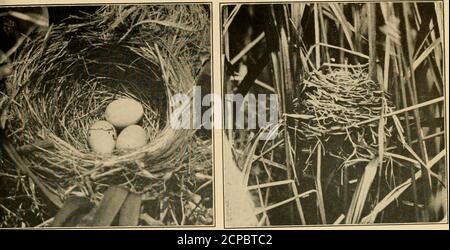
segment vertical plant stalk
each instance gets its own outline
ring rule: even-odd
[[[344,212],[345,211],[348,209],[349,193],[349,175],[348,166],[344,165],[343,168],[343,204],[342,208]]]
[[[319,69],[320,67],[320,46],[318,46],[320,43],[320,32],[319,15],[319,11],[318,9],[319,7],[317,3],[315,3],[314,6],[314,26],[315,32],[314,30],[315,36],[315,42],[316,46],[315,51],[315,63],[316,69]]]
[[[385,120],[383,116],[385,112],[385,107],[384,84],[388,85],[389,73],[389,50],[386,50],[385,59],[385,68],[383,78],[384,79],[379,81],[379,86],[381,94],[381,107],[380,118],[378,126],[378,154],[380,158],[378,169],[378,180],[377,187],[376,202],[378,202],[380,197],[381,189],[381,184],[383,167],[383,163],[385,147],[384,148],[385,142]],[[368,15],[370,16],[369,20],[370,30],[375,33],[376,33],[376,17],[376,7],[375,3],[371,3],[369,9]],[[370,58],[376,60],[376,34],[370,34],[369,32],[369,40],[371,43],[370,50],[371,48],[371,53]],[[372,71],[372,80],[377,81],[376,75],[378,75]],[[387,36],[386,49],[389,49],[389,36]],[[372,69],[373,65],[370,65],[372,70],[376,70],[377,65],[375,61],[374,65],[376,65]]]
[[[223,41],[222,54],[222,60],[223,72],[227,72],[226,65],[226,61],[230,60],[229,36],[229,35],[228,31],[227,31],[223,33],[223,38],[222,36]],[[224,74],[224,78],[223,80],[225,83],[225,94],[230,93],[232,93],[232,83],[225,79],[225,77],[229,74]],[[223,19],[221,20],[227,20],[228,16],[228,6],[223,8]],[[225,131],[227,131],[227,135],[230,140],[232,140],[232,129],[229,129]],[[226,117],[223,119],[226,119],[228,124],[233,124],[233,117]]]
[[[327,29],[327,24],[323,16],[323,12],[322,8],[320,8],[318,9],[319,17],[320,29],[322,34],[321,35],[323,40],[325,44],[328,44],[328,41],[326,33]],[[325,53],[325,60],[326,62],[330,62],[330,57],[328,49],[324,48],[323,50]]]
[[[402,105],[397,105],[397,107],[401,107],[405,108],[408,107],[406,92],[405,85],[406,85],[402,66],[401,64],[402,60],[395,59],[397,68],[399,72],[399,77],[400,93],[399,95],[401,98]],[[412,184],[413,201],[415,206],[415,212],[416,220],[418,221],[421,219],[419,206],[418,205],[418,197],[417,192],[416,179],[414,178],[415,174],[415,167],[411,164],[410,169]],[[409,112],[404,112],[404,116],[406,131],[407,138],[406,139],[408,144],[412,146],[412,134],[410,126],[409,116]],[[396,52],[401,55],[401,48],[398,46],[396,46]]]
[[[360,31],[360,21],[361,17],[360,12],[360,7],[355,4],[352,4],[352,8],[353,20],[354,24],[353,24],[355,31],[355,49],[357,52],[361,52],[361,46],[362,48],[361,40],[362,42]],[[342,39],[345,38],[342,36],[344,36],[342,28],[341,27],[340,33],[341,31]],[[341,53],[343,57],[343,52],[341,52]],[[341,43],[341,47],[343,47],[342,45]],[[360,58],[356,58],[357,60]],[[340,62],[343,63],[343,61]]]
[[[376,32],[377,32],[376,25],[376,3],[367,3],[368,27],[369,51],[369,76],[372,81],[378,82],[377,71],[377,62],[376,39],[377,39]],[[384,141],[385,137],[384,128],[385,127],[383,115],[384,111],[384,97],[382,94],[381,98],[381,110],[379,122],[378,127],[378,154],[380,158],[379,162],[378,171],[378,176],[376,198],[376,202],[378,202],[380,196],[381,188],[381,183],[383,167]],[[383,94],[384,87],[383,86],[383,82],[380,82],[380,90]],[[384,76],[384,78],[388,78],[388,76]]]
[[[339,26],[339,46],[342,48],[344,48],[345,45],[344,40],[344,33],[340,24]],[[339,53],[339,63],[344,64],[345,62],[345,55],[343,50],[340,50]]]
[[[390,36],[388,35],[386,35],[385,43],[385,47],[384,66],[383,80],[382,89],[380,90],[388,91],[389,89],[389,82],[390,76],[389,72],[390,64],[390,59],[391,43]]]
[[[290,18],[297,20],[293,29],[294,32],[290,32],[294,34],[289,37],[290,55],[291,62],[293,75],[293,84],[302,82],[302,75],[305,70],[302,66],[307,68],[307,65],[302,64],[301,53],[302,44],[301,39],[297,40],[299,36],[303,35],[303,29],[301,26],[301,19],[302,19],[306,4],[293,4]],[[292,137],[295,141],[294,146],[294,152],[293,165],[294,175],[299,168],[301,176],[303,167],[302,154],[303,147],[302,143],[297,143],[297,131],[295,130],[293,134],[291,133]],[[302,206],[299,198],[297,198],[295,202],[296,204],[301,224],[306,224],[305,216],[304,215]],[[300,185],[299,181],[299,177],[295,175],[296,182],[292,183],[292,189],[294,196],[299,197],[298,192],[296,185]],[[288,126],[298,127],[298,121],[296,120]],[[289,22],[290,21],[286,20],[287,27],[289,27]],[[295,90],[293,85],[292,89],[294,95]],[[286,10],[285,8],[286,13],[290,13]]]
[[[267,22],[265,26],[265,33],[267,48],[271,56],[275,83],[277,91],[279,95],[279,106],[281,114],[289,113],[293,112],[291,103],[293,102],[295,90],[291,71],[292,71],[289,46],[288,30],[289,24],[287,21],[288,12],[284,5],[282,6],[270,6],[266,8],[267,18]],[[291,139],[290,130],[288,129],[288,121],[283,121],[285,127],[284,132],[286,164],[287,170],[287,178],[298,181],[295,169],[291,148],[290,137]],[[298,195],[298,191],[296,185],[291,185],[290,191],[290,195],[294,196],[296,205],[301,222],[303,225],[305,223],[303,214],[303,210]],[[292,206],[291,208],[290,215],[292,223],[294,223],[294,211]]]
[[[363,174],[360,179],[357,187],[355,191],[349,208],[346,217],[346,224],[356,224],[361,222],[360,219],[367,200],[368,195],[372,185],[374,179],[376,175],[380,160],[378,156],[369,162],[365,169]]]
[[[406,65],[408,65],[411,72],[410,76],[410,80],[408,85],[410,92],[411,97],[412,105],[416,105],[418,102],[417,97],[416,84],[413,63],[413,53],[414,45],[412,39],[411,29],[412,29],[411,25],[409,21],[409,13],[408,15],[409,5],[406,3],[402,3],[402,14],[404,33],[403,40],[406,45]],[[424,220],[427,221],[429,220],[429,211],[428,205],[432,197],[432,193],[431,180],[428,169],[422,166],[422,171],[424,175],[425,182],[424,185],[425,190],[424,213]],[[415,109],[413,112],[415,119],[416,123],[416,130],[419,142],[419,146],[422,159],[426,163],[428,162],[428,158],[423,138],[421,122],[419,110]]]
[[[322,224],[327,224],[326,217],[324,202],[323,195],[321,180],[321,172],[322,166],[321,161],[322,155],[321,144],[322,143],[318,142],[317,151],[317,159],[316,166],[317,164],[316,177],[316,181],[317,199],[317,203]]]
[[[287,114],[293,112],[292,105],[285,105],[293,103],[294,95],[295,91],[294,84],[291,72],[290,57],[287,33],[287,30],[285,30],[288,26],[284,26],[280,25],[280,47],[281,57],[283,60],[285,85],[284,83],[282,87],[285,98],[284,106],[284,110]],[[288,177],[295,180],[298,184],[298,180],[295,168],[295,162],[294,164],[291,148],[291,143],[290,138],[296,138],[290,134],[291,130],[287,129],[289,124],[287,120],[285,120],[285,145],[287,165],[288,173],[292,176]],[[301,204],[296,185],[295,186],[295,182],[292,186],[292,192],[295,198],[296,197],[295,201],[299,217],[302,224],[305,224],[305,221]],[[285,11],[284,13],[286,16],[287,14]]]
[[[377,65],[376,44],[376,7],[375,3],[369,3],[367,4],[368,8],[368,27],[369,49],[369,75],[370,79],[376,82],[377,80]]]
[[[343,168],[343,191],[343,197],[342,201],[343,203],[342,208],[344,212],[348,209],[349,199],[349,171],[348,167],[344,165]],[[360,35],[357,28],[359,27],[359,8],[354,5],[352,5],[353,14],[355,31],[355,49],[357,49],[357,51],[360,51]],[[344,33],[344,29],[343,25],[339,25],[339,44],[341,48],[345,48]],[[345,57],[344,51],[340,49],[339,54],[340,60],[338,61],[342,64],[347,64]]]
[[[270,224],[269,217],[267,213],[266,206],[265,202],[264,201],[262,193],[262,188],[261,190],[259,179],[257,175],[255,175],[256,185],[257,183],[258,189],[257,187],[258,196],[260,203],[260,207],[262,208],[263,212],[263,219],[264,217],[267,224],[268,227]]]

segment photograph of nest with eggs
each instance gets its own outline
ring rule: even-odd
[[[448,223],[448,174],[446,138],[447,83],[445,78],[444,27],[443,2],[394,2],[258,4],[223,4],[221,8],[223,90],[225,94],[258,95],[276,94],[276,110],[278,117],[273,126],[240,129],[235,126],[224,131],[224,195],[225,225],[230,228],[243,227],[303,225],[394,224],[419,223]],[[249,118],[252,106],[267,113],[274,105],[261,106],[247,98],[241,103],[234,103],[234,109],[245,113]],[[264,139],[263,133],[274,135],[270,140]],[[235,123],[235,117],[223,117]]]
[[[45,7],[0,7],[0,25],[2,37],[0,107],[1,114],[0,193],[0,227],[77,227],[100,226],[156,226],[213,225],[212,138],[211,131],[171,128],[169,118],[174,109],[169,101],[171,95],[179,93],[190,95],[192,88],[197,85],[203,86],[203,91],[211,90],[210,55],[210,6],[197,4],[73,6]]]

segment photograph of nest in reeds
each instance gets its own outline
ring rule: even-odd
[[[173,129],[168,119],[175,109],[169,103],[170,96],[177,93],[188,95],[196,84],[210,84],[209,73],[202,69],[210,56],[210,6],[197,4],[128,5],[0,8],[1,34],[8,44],[2,42],[0,105],[1,116],[0,191],[0,227],[50,227],[111,226],[160,226],[213,225],[212,138],[210,132],[202,131],[201,135],[194,129]]]
[[[448,170],[446,163],[446,119],[443,2],[409,3],[318,3],[221,5],[221,37],[223,84],[224,95],[275,94],[278,118],[273,126],[244,128],[228,127],[224,132],[224,193],[225,225],[229,227],[255,226],[421,223],[447,223]],[[250,98],[244,98],[243,103],[233,103],[233,110],[249,115],[251,105],[267,111],[268,107],[249,102]],[[223,117],[236,125],[236,116]],[[276,135],[264,140],[263,133]]]

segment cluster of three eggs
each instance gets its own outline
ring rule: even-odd
[[[100,154],[111,154],[115,149],[122,150],[136,149],[142,147],[147,143],[148,137],[145,129],[138,125],[144,114],[143,106],[138,102],[129,98],[123,98],[111,102],[107,107],[105,111],[105,120],[97,121],[90,126],[88,136],[88,142],[91,149],[93,151]],[[117,137],[116,129],[121,131]]]

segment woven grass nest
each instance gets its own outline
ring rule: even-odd
[[[30,167],[31,171],[55,194],[62,200],[73,194],[87,197],[97,202],[108,186],[119,185],[141,194],[143,200],[165,200],[165,207],[178,207],[176,213],[183,213],[181,200],[199,196],[212,173],[211,141],[198,138],[192,130],[173,130],[167,120],[171,111],[168,96],[175,93],[189,93],[195,82],[195,74],[201,67],[200,55],[209,49],[209,20],[207,10],[202,5],[169,5],[139,6],[113,6],[101,7],[95,14],[69,18],[69,23],[49,27],[48,31],[27,40],[14,60],[14,73],[7,81],[7,99],[2,101],[2,124],[11,140]],[[132,151],[114,152],[112,156],[103,156],[90,151],[87,141],[88,128],[93,121],[102,119],[106,107],[111,101],[125,96],[139,101],[144,106],[144,117],[141,123],[151,138],[146,146]]]
[[[365,122],[376,120],[384,113],[392,112],[393,106],[389,99],[389,94],[380,89],[380,84],[368,78],[367,67],[355,67],[351,65],[347,68],[333,68],[323,67],[319,70],[309,72],[303,81],[302,88],[295,104],[297,113],[302,115],[298,125],[301,139],[314,145],[320,140],[332,154],[343,151],[342,145],[347,142],[352,144],[352,148],[359,152],[366,151],[367,155],[358,155],[370,159],[369,151],[376,151],[378,146],[379,122]],[[382,133],[387,138],[391,137],[392,126],[383,126]],[[349,156],[352,152],[347,152],[343,158]]]

